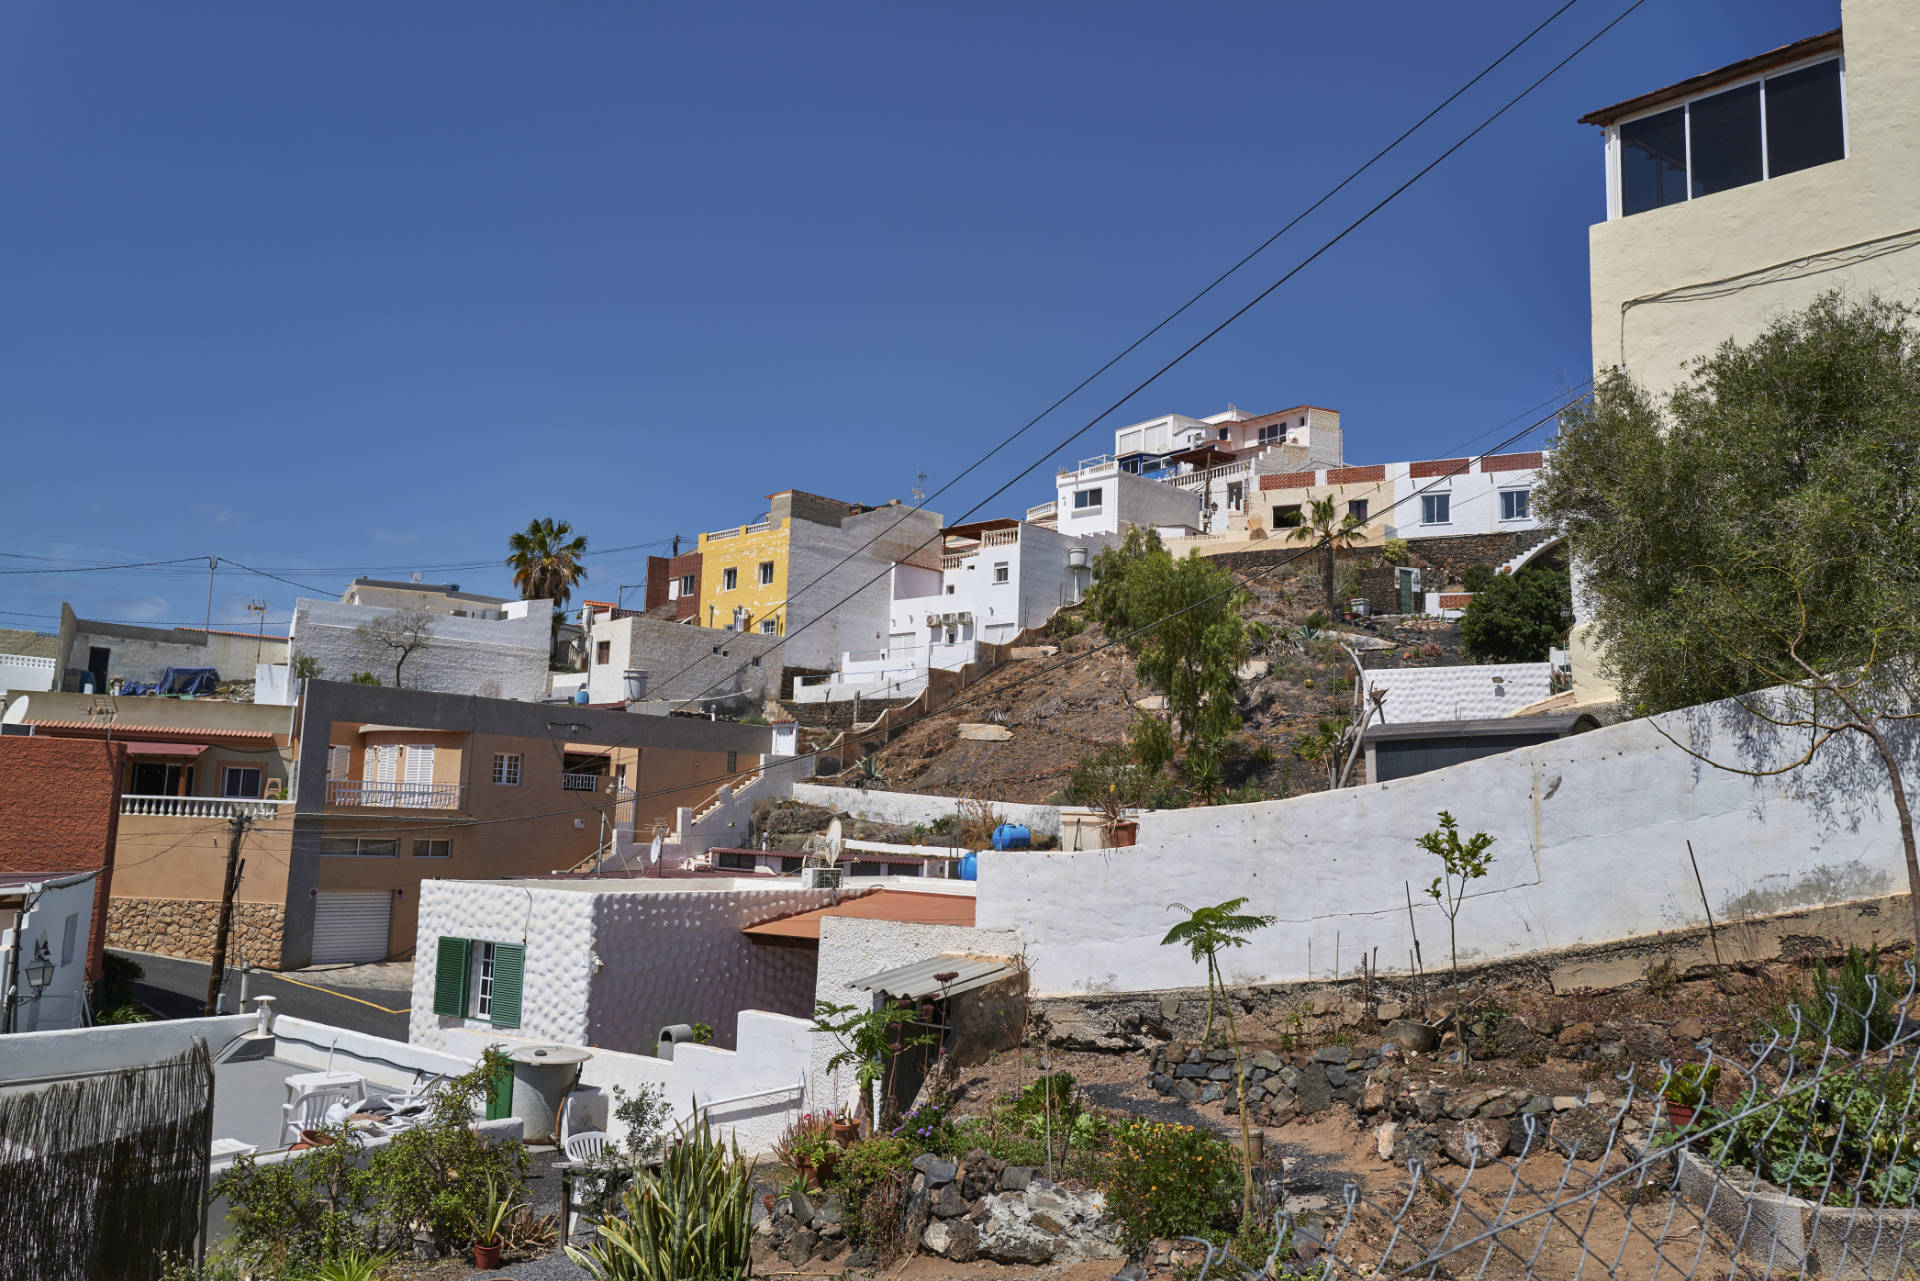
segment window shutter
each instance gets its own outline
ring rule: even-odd
[[[518,944],[496,943],[494,950],[494,962],[491,992],[491,1021],[496,1028],[515,1029],[521,1026],[521,1004],[524,961],[524,945]]]
[[[432,1011],[437,1015],[463,1017],[466,1011],[469,944],[465,939],[442,936],[438,939],[436,970]]]

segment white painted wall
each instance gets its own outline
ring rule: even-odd
[[[1542,525],[1531,513],[1523,519],[1502,520],[1500,492],[1526,490],[1531,495],[1538,485],[1538,469],[1483,472],[1481,460],[1475,458],[1467,471],[1443,477],[1411,477],[1409,463],[1388,464],[1387,473],[1392,495],[1375,504],[1375,509],[1394,503],[1386,518],[1386,536],[1406,539],[1534,530]],[[1424,522],[1424,494],[1448,494],[1448,519],[1443,522]]]
[[[26,655],[0,654],[0,691],[45,691],[54,689],[57,684],[57,660],[51,657],[39,657]]]
[[[852,986],[855,981],[879,972],[943,954],[1014,958],[1019,955],[1019,939],[1013,930],[988,930],[962,926],[936,926],[844,917],[828,917],[823,920],[814,1001],[872,1009],[872,993]],[[811,1033],[811,1092],[817,1106],[836,1108],[847,1104],[855,1086],[854,1067],[844,1065],[830,1074],[826,1065],[841,1048],[836,1037],[826,1032]]]
[[[492,1031],[483,1021],[451,1018],[432,1013],[438,939],[442,936],[526,945],[520,1035],[570,1044],[587,1040],[587,1005],[592,977],[593,895],[545,889],[539,882],[428,880],[421,882],[409,1042],[435,1049],[447,1048],[446,1031],[466,1025]]]
[[[790,790],[790,798],[795,801],[829,808],[852,817],[878,822],[910,824],[925,823],[957,813],[962,803],[958,798],[828,786],[820,784],[796,782]],[[1060,831],[1060,811],[1058,807],[995,801],[994,809],[1010,821],[1028,826],[1035,835],[1058,835]]]
[[[408,657],[402,669],[402,682],[410,689],[538,702],[547,695],[550,646],[548,612],[544,607],[523,617],[500,620],[435,616],[427,644]],[[357,627],[388,610],[304,599],[297,602],[292,628],[291,654],[318,660],[324,678],[344,682],[360,671],[370,671],[385,684],[393,683],[393,654],[382,646],[369,646],[356,635]]]
[[[0,910],[0,992],[15,971],[14,949],[18,948],[18,1001],[14,1013],[15,1032],[80,1028],[86,1023],[85,982],[92,914],[96,888],[96,874],[46,879],[26,887],[27,908],[21,917],[9,908]],[[25,967],[33,963],[43,942],[55,968],[47,986],[33,989],[28,980]]]
[[[606,1130],[617,1141],[626,1142],[627,1127],[613,1116],[615,1086],[630,1095],[647,1085],[660,1087],[678,1123],[688,1122],[697,1104],[723,1138],[738,1142],[743,1152],[754,1157],[768,1153],[794,1114],[815,1105],[803,1093],[810,1054],[810,1020],[753,1010],[742,1011],[735,1027],[736,1050],[690,1045],[677,1047],[672,1061],[591,1047],[592,1058],[582,1066],[580,1084],[598,1092],[579,1099],[583,1106],[577,1120]],[[458,1030],[448,1035],[459,1052],[476,1056],[488,1044],[516,1045],[534,1042]],[[750,1094],[763,1095],[750,1100],[737,1097]]]
[[[888,663],[957,670],[974,659],[977,642],[1009,643],[1024,629],[1041,626],[1064,606],[1079,603],[1091,581],[1091,562],[1101,549],[1117,544],[1118,538],[1106,532],[1069,536],[1049,528],[1022,522],[1013,543],[979,547],[929,583],[924,571],[897,566],[886,657]],[[931,625],[941,616],[965,612],[972,615],[971,624],[955,624],[958,644],[943,643],[948,627]],[[1073,549],[1084,551],[1087,567],[1076,570],[1069,564]],[[850,680],[857,665],[843,658],[842,667]],[[1006,582],[996,581],[996,569],[1003,564],[1007,571]]]
[[[0,1055],[0,1084],[70,1077],[143,1065],[182,1054],[198,1039],[205,1039],[210,1053],[217,1055],[230,1041],[253,1030],[257,1021],[253,1014],[159,1021],[148,1023],[18,1033],[5,1039],[5,1052]]]
[[[1376,690],[1385,693],[1380,714],[1369,723],[1398,724],[1435,721],[1503,718],[1550,695],[1551,663],[1540,662],[1367,670],[1364,675],[1364,690],[1371,710],[1371,694]]]
[[[1197,493],[1119,471],[1113,462],[1057,476],[1057,529],[1062,535],[1083,536],[1094,534],[1124,535],[1127,526],[1201,526],[1201,499]],[[1102,488],[1102,505],[1096,510],[1074,508],[1073,492],[1094,487]]]
[[[1492,869],[1470,897],[1458,923],[1461,959],[1494,959],[1705,924],[1685,844],[1691,839],[1717,921],[1905,891],[1903,855],[1883,771],[1850,740],[1836,740],[1813,767],[1759,780],[1699,763],[1642,719],[1394,782],[1263,803],[1143,814],[1137,847],[1095,853],[981,853],[978,925],[1015,931],[1025,946],[1037,995],[1147,990],[1196,985],[1204,980],[1183,949],[1160,947],[1172,903],[1211,904],[1246,895],[1250,912],[1275,914],[1280,921],[1225,960],[1229,982],[1276,982],[1332,975],[1337,945],[1343,971],[1377,946],[1383,968],[1405,970],[1410,946],[1404,884],[1426,885],[1438,870],[1437,859],[1414,846],[1442,809],[1497,838]],[[1657,725],[1697,750],[1748,769],[1784,765],[1804,748],[1727,701],[1662,716]],[[1432,903],[1416,898],[1420,937],[1429,970],[1446,956],[1446,923]],[[1920,756],[1920,727],[1900,732],[1911,771]]]
[[[291,679],[291,667],[285,663],[261,663],[255,665],[254,674],[255,686],[253,703],[277,706],[292,706],[298,704],[299,684]]]
[[[375,1036],[327,1024],[281,1015],[272,1017],[275,1059],[316,1069],[328,1067],[360,1073],[373,1083],[390,1087],[407,1087],[418,1072],[450,1076],[467,1072],[479,1058],[478,1050],[468,1056]]]
[[[594,703],[616,703],[626,700],[625,670],[636,669],[648,672],[646,698],[659,699],[719,698],[738,695],[757,703],[766,697],[770,680],[777,683],[781,666],[794,662],[783,648],[757,665],[752,661],[779,648],[781,637],[750,632],[739,633],[642,617],[609,618],[598,612],[592,620],[587,642],[589,700]],[[598,643],[609,642],[609,662],[598,663]]]

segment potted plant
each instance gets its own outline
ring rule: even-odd
[[[859,1121],[855,1118],[848,1116],[842,1111],[833,1116],[831,1124],[832,1135],[842,1149],[850,1148],[859,1138]]]
[[[840,1157],[841,1150],[830,1131],[811,1131],[798,1138],[793,1145],[793,1165],[803,1178],[810,1178],[823,1192]]]
[[[469,1209],[467,1216],[473,1231],[474,1268],[478,1271],[489,1271],[499,1267],[505,1225],[524,1204],[519,1189],[489,1173],[483,1212],[477,1214]]]
[[[1700,1109],[1708,1100],[1720,1074],[1720,1065],[1686,1064],[1674,1070],[1662,1088],[1669,1122],[1677,1128],[1684,1129],[1692,1125]]]

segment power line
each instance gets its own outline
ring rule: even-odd
[[[1234,312],[1173,357],[1019,473],[963,513],[962,521],[995,499],[1191,355],[1347,237],[1496,121],[1647,2],[1634,0],[1625,9],[1434,158]],[[780,642],[758,655],[763,659],[794,636],[823,619],[892,572],[891,565],[797,629],[783,635]],[[745,669],[737,668],[715,679],[693,697],[699,698]],[[700,655],[667,680],[671,682],[713,656]],[[938,534],[913,549],[919,552],[939,538]]]

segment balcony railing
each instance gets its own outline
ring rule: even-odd
[[[456,810],[460,808],[464,786],[457,784],[423,783],[383,783],[360,780],[327,780],[327,804],[336,806],[371,808],[420,808],[442,810]]]
[[[1018,528],[986,531],[982,536],[980,544],[984,547],[1009,546],[1018,544],[1020,532]]]
[[[270,820],[279,817],[291,802],[279,800],[150,795],[122,795],[119,814],[136,816],[228,819],[237,815],[257,819]]]
[[[562,774],[562,786],[564,791],[593,792],[597,791],[604,780],[602,775],[595,773],[577,773],[569,772]]]

